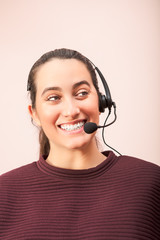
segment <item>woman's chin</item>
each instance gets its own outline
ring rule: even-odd
[[[78,138],[80,139],[75,139],[71,141],[68,141],[66,144],[66,148],[72,150],[77,150],[75,149],[79,150],[83,150],[87,148],[92,142],[92,139],[87,140],[89,139],[86,138],[85,140],[84,138],[82,139]]]

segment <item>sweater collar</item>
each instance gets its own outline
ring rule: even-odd
[[[106,157],[106,159],[101,163],[95,167],[87,169],[78,170],[68,169],[56,167],[51,165],[46,162],[46,157],[42,156],[40,158],[37,163],[38,168],[44,173],[48,175],[64,179],[88,179],[97,177],[101,175],[105,172],[109,170],[112,166],[115,161],[116,161],[118,157],[111,151],[104,151],[106,152],[102,152]]]

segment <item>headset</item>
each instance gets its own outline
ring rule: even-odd
[[[102,128],[102,136],[103,142],[104,142],[106,146],[110,148],[116,152],[121,156],[122,154],[112,147],[107,144],[105,140],[104,132],[104,128],[109,126],[113,124],[116,121],[117,117],[116,110],[116,106],[115,102],[112,101],[112,99],[109,87],[108,86],[107,82],[104,77],[102,73],[99,69],[99,68],[95,66],[95,64],[87,58],[90,63],[94,66],[94,68],[98,74],[101,80],[105,91],[105,95],[99,92],[99,111],[103,113],[104,111],[105,113],[105,109],[108,108],[108,114],[105,120],[103,125],[101,126],[97,126],[97,124],[90,122],[86,123],[84,126],[84,131],[89,134],[94,132],[95,131],[99,128]],[[112,107],[114,108],[114,120],[106,125],[106,123],[111,113]]]
[[[95,66],[96,65],[92,63],[94,62],[91,62],[87,57],[88,61],[95,67],[94,68],[98,74],[101,80],[105,91],[105,95],[103,95],[103,94],[99,92],[99,110],[100,112],[104,112],[107,107],[110,113],[111,111],[112,106],[114,106],[114,102],[112,100],[110,90],[108,86],[107,82],[104,77],[102,73],[98,68],[98,67]]]

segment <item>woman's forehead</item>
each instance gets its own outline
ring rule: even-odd
[[[53,59],[48,62],[44,63],[46,64],[41,65],[37,72],[35,77],[36,83],[37,85],[56,84],[63,84],[67,82],[67,84],[73,84],[78,81],[89,80],[87,81],[92,82],[90,74],[87,68],[84,63],[78,60],[74,59]]]

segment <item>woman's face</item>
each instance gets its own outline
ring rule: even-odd
[[[73,149],[77,149],[85,147],[93,142],[93,138],[95,134],[86,134],[83,129],[84,123],[87,122],[94,122],[98,124],[99,120],[99,109],[98,96],[89,72],[85,65],[81,62],[75,59],[53,59],[48,62],[40,66],[36,74],[35,78],[37,89],[36,102],[35,109],[32,109],[29,105],[30,112],[34,120],[42,128],[49,140],[51,147],[55,147]]]

